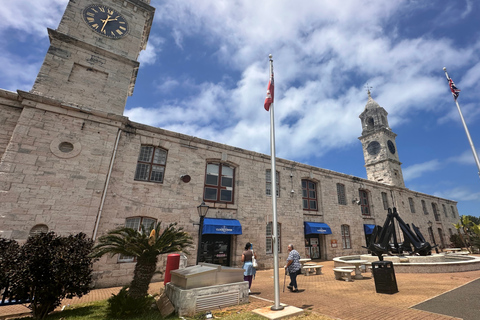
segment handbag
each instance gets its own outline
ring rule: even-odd
[[[257,261],[254,256],[252,256],[252,264],[255,269],[256,267],[257,269],[258,265]]]

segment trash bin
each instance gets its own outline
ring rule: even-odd
[[[164,280],[164,285],[169,282],[171,281],[171,276],[170,272],[174,270],[179,269],[180,259],[180,254],[170,254],[167,256],[166,271],[165,269]]]
[[[376,261],[372,263],[372,271],[374,279],[377,294],[378,293],[394,294],[398,292],[398,289],[394,269],[393,262],[389,261]]]

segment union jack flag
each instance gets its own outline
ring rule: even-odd
[[[461,90],[456,87],[452,79],[450,78],[447,80],[449,81],[450,89],[455,100],[457,99]]]

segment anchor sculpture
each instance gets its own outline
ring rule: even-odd
[[[412,223],[413,231],[400,217],[395,207],[392,209],[388,208],[388,213],[385,221],[383,227],[376,225],[374,229],[368,246],[363,248],[369,249],[373,255],[377,255],[380,261],[383,261],[383,254],[387,254],[391,255],[396,254],[403,255],[405,251],[410,255],[418,255],[423,256],[430,255],[432,249],[437,246],[432,247],[425,239],[418,228]],[[400,243],[397,241],[396,230],[394,224],[394,220],[396,219],[403,233],[404,242]],[[393,239],[393,243],[389,243],[391,239]]]

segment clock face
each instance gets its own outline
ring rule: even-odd
[[[114,39],[118,39],[124,37],[128,32],[128,24],[122,15],[115,10],[107,6],[97,4],[93,4],[86,7],[83,12],[83,17],[85,21],[90,27],[94,31],[104,36]]]
[[[380,143],[376,141],[373,141],[369,143],[367,147],[367,152],[371,155],[375,155],[379,153],[381,148]]]
[[[394,143],[390,140],[389,139],[387,143],[389,151],[393,154],[395,154],[396,151]]]

